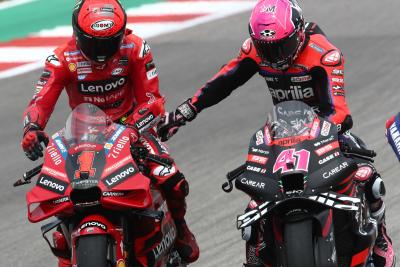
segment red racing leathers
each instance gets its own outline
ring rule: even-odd
[[[267,66],[263,65],[250,38],[245,41],[241,48],[239,56],[229,62],[207,83],[197,91],[191,102],[199,113],[203,109],[218,103],[226,97],[234,90],[245,83],[257,72],[265,79],[274,104],[285,101],[292,100],[303,101],[312,107],[319,114],[337,124],[342,132],[352,127],[352,121],[349,109],[346,103],[344,87],[344,60],[340,51],[330,43],[324,34],[315,23],[306,23],[306,40],[302,50],[292,66],[286,71],[275,70]]]
[[[57,48],[46,60],[44,71],[36,85],[36,91],[24,114],[24,127],[26,132],[29,127],[44,130],[61,92],[65,89],[69,99],[69,104],[72,109],[82,103],[91,103],[99,107],[115,122],[133,124],[139,132],[151,121],[164,112],[164,99],[160,94],[157,72],[149,45],[141,38],[133,34],[131,30],[127,30],[119,51],[105,64],[97,65],[86,59],[76,45],[74,37],[67,43]],[[175,221],[178,225],[178,238],[176,246],[179,252],[179,246],[185,246],[189,243],[192,249],[192,253],[186,261],[193,261],[197,259],[199,252],[193,236],[189,231],[184,221],[186,210],[185,198],[188,193],[188,184],[184,177],[175,164],[169,169],[154,163],[148,163],[148,171],[151,178],[163,191],[166,197],[169,208]],[[137,143],[147,148],[151,153],[163,156],[167,155],[168,151],[155,134],[155,131],[151,130],[142,134]]]

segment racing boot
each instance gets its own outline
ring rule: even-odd
[[[175,245],[176,248],[183,261],[187,263],[191,263],[197,260],[199,256],[199,248],[195,238],[193,234],[189,229],[184,218],[186,211],[186,203],[185,198],[188,194],[188,184],[186,180],[182,179],[171,189],[173,190],[168,190],[166,196],[166,200],[168,207],[175,222],[177,229],[177,239]]]
[[[373,210],[371,215],[377,220],[378,224],[378,235],[374,245],[372,258],[373,258],[374,267],[394,267],[396,264],[396,260],[391,240],[389,236],[387,235],[385,219],[385,203],[381,200],[373,206],[377,206],[380,208],[376,208],[374,212]]]

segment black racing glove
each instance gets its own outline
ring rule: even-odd
[[[47,145],[49,139],[47,135],[44,131],[42,131],[38,125],[34,124],[31,124],[26,126],[24,130],[24,135],[21,144],[26,156],[33,161],[37,160],[39,157],[43,157],[43,148],[41,142],[44,142],[45,145]]]
[[[174,112],[166,112],[164,116],[161,120],[157,127],[157,132],[162,141],[164,142],[168,140],[175,134],[176,134],[180,127],[186,124],[187,121],[191,121],[197,117],[197,111],[195,107],[191,102],[191,98],[180,104]]]

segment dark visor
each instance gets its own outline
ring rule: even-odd
[[[112,57],[118,50],[122,41],[124,34],[123,30],[116,35],[111,37],[92,37],[85,34],[79,31],[77,34],[77,43],[79,47],[85,55],[87,57],[90,59],[100,63],[105,61]]]
[[[284,39],[275,42],[271,41],[270,42],[259,40],[253,40],[258,53],[262,60],[269,63],[278,63],[282,61],[286,60],[291,57],[295,54],[299,44],[299,31],[296,31],[290,36]]]

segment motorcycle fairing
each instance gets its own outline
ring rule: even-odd
[[[339,148],[336,127],[331,126],[330,122],[320,118],[318,130],[316,130],[313,139],[298,137],[285,138],[278,146],[277,142],[272,140],[268,126],[263,127],[254,134],[250,141],[248,154],[248,158],[246,162],[246,171],[236,179],[236,187],[256,199],[263,201],[275,201],[283,199],[289,195],[310,194],[314,195],[331,190],[346,178],[352,175],[357,170],[357,166],[354,161],[343,156]],[[283,184],[285,177],[296,176],[299,180],[298,184],[303,182],[304,186],[295,187],[288,193]],[[284,161],[291,158],[291,162]],[[282,157],[283,162],[279,162]]]

